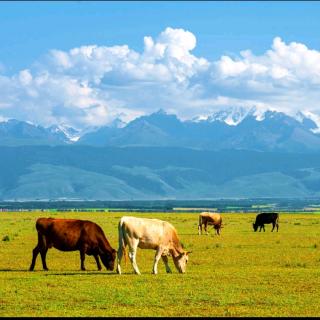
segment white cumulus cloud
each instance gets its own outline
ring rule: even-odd
[[[320,96],[318,88],[320,81],[320,52],[297,42],[287,43],[279,37],[275,37],[269,50],[260,55],[256,55],[248,48],[243,48],[236,58],[226,55],[215,61],[209,61],[192,53],[197,44],[196,36],[190,31],[168,27],[156,37],[146,35],[142,40],[142,52],[137,52],[126,45],[108,46],[86,45],[66,51],[53,49],[31,66],[11,76],[0,75],[0,119],[15,118],[47,126],[54,124],[62,124],[82,128],[105,125],[120,117],[126,121],[161,108],[186,119],[207,115],[220,108],[239,107],[255,107],[260,110],[270,109],[292,113],[305,110],[320,115]]]

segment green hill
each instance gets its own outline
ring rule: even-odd
[[[0,200],[68,199],[99,200],[194,199],[205,199],[235,197],[314,197],[320,195],[320,154],[303,154],[225,150],[221,151],[207,151],[182,148],[157,147],[104,148],[80,146],[25,146],[23,147],[0,147]]]

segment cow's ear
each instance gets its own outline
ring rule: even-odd
[[[193,252],[191,251],[187,251],[186,254],[187,255]]]
[[[187,253],[185,252],[181,252],[183,253],[179,253],[178,258],[179,259],[180,259]]]

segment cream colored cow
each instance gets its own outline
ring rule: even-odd
[[[188,260],[188,254],[191,252],[184,251],[177,235],[175,228],[168,222],[156,219],[138,218],[129,216],[125,216],[120,219],[118,226],[119,238],[119,243],[117,265],[117,273],[121,274],[121,268],[120,266],[122,257],[125,253],[125,249],[128,244],[129,250],[129,257],[135,273],[140,275],[136,260],[136,256],[137,248],[146,249],[152,249],[156,251],[152,273],[156,274],[158,273],[157,266],[161,257],[166,267],[166,273],[171,273],[171,270],[168,264],[168,256],[172,256],[175,266],[180,273],[185,273]]]

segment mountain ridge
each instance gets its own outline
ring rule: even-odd
[[[67,126],[55,125],[47,128],[29,123],[12,119],[6,122],[0,122],[0,145],[6,146],[25,145],[83,145],[103,147],[108,146],[126,147],[131,146],[168,146],[215,150],[229,149],[244,150],[266,151],[313,152],[320,151],[320,134],[316,134],[320,129],[314,120],[315,116],[310,113],[307,114],[300,112],[294,117],[281,112],[269,110],[262,112],[254,108],[249,109],[241,108],[230,108],[212,114],[206,118],[202,117],[190,120],[181,120],[174,114],[169,114],[162,110],[136,118],[125,125],[120,119],[116,119],[109,125],[96,128],[86,129],[82,134],[79,130]]]

